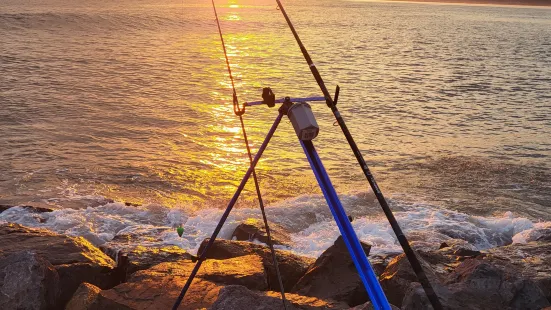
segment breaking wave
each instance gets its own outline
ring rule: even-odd
[[[139,206],[131,206],[118,202],[110,202],[98,206],[81,209],[59,209],[52,212],[38,213],[22,207],[14,207],[0,214],[0,222],[15,222],[29,227],[44,228],[55,232],[72,236],[81,236],[98,246],[107,242],[116,246],[116,236],[131,235],[130,245],[155,246],[166,246],[173,245],[195,252],[202,241],[212,233],[223,211],[217,208],[207,208],[197,211],[185,208],[169,208],[155,204]],[[481,250],[513,243],[521,243],[537,240],[540,230],[551,228],[551,222],[534,222],[526,218],[515,216],[510,212],[495,216],[471,216],[460,212],[443,209],[433,205],[391,199],[390,203],[401,226],[414,246],[437,249],[441,243],[453,239],[462,239]],[[266,209],[269,220],[282,226],[291,233],[293,244],[289,249],[294,253],[316,257],[332,244],[339,234],[338,229],[321,195],[305,195],[280,202]],[[348,212],[354,217],[353,225],[357,234],[361,240],[373,245],[373,252],[380,253],[401,252],[400,247],[385,217],[381,215],[379,206],[372,202],[372,195],[364,194],[341,195],[341,199]],[[238,224],[249,218],[260,218],[260,211],[256,208],[236,208],[232,212],[218,237],[228,239]],[[185,231],[182,238],[178,237],[174,228],[181,224]],[[96,197],[86,196],[81,199],[105,201],[105,197]],[[119,248],[129,245],[127,237]]]

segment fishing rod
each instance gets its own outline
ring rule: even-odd
[[[336,105],[340,89],[338,85],[335,92],[335,100],[333,100],[321,76],[293,25],[280,0],[275,0],[287,23],[311,71],[323,94],[327,103],[347,140],[358,162],[390,224],[405,254],[434,309],[439,310],[443,309],[442,305],[439,300],[417,257],[401,229],[377,183],[362,155],[349,130]]]
[[[256,172],[254,168],[256,164],[255,159],[260,157],[261,152],[253,159],[252,153],[250,148],[243,118],[246,109],[246,105],[240,108],[234,81],[223,35],[214,0],[212,0],[212,5],[227,68],[232,88],[233,110],[235,115],[239,117],[250,166],[249,172],[249,176],[252,174],[263,221],[267,236],[267,241],[271,254],[278,282],[280,288],[280,292],[284,309],[287,310],[286,300],[282,278],[278,263],[276,254],[271,237],[271,233],[268,222]],[[173,309],[177,309],[183,298],[202,262],[198,261],[186,285],[182,290],[178,299],[174,304]],[[230,202],[231,207],[229,206],[213,235],[209,241],[209,244],[201,254],[200,259],[205,259],[207,251],[219,232],[224,221],[233,207]],[[270,89],[265,89],[263,96],[268,100],[276,99]],[[271,137],[270,134],[274,132],[281,119],[282,115],[274,122],[274,128],[269,134],[266,141],[266,145]],[[240,193],[239,190],[234,198],[236,200]],[[243,187],[249,177],[245,177]],[[232,200],[234,204],[236,202]]]

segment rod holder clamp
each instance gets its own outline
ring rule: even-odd
[[[284,115],[288,115],[289,108],[290,109],[293,105],[293,104],[290,99],[290,97],[285,97],[283,102],[279,109],[278,108],[279,113],[283,114]]]

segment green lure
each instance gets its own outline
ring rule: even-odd
[[[184,230],[184,228],[180,226],[180,227],[177,228],[177,232],[180,238],[181,237],[182,237]]]

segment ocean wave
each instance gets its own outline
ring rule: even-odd
[[[219,220],[223,211],[217,208],[207,208],[196,211],[188,208],[170,208],[156,204],[137,206],[130,206],[120,202],[111,202],[99,206],[82,209],[60,209],[44,213],[34,213],[29,209],[14,207],[0,214],[0,222],[12,222],[31,227],[43,228],[59,233],[74,236],[82,236],[94,244],[101,245],[107,242],[111,245],[121,248],[138,245],[147,246],[163,246],[174,245],[195,252],[203,240],[211,235]],[[542,229],[551,228],[551,222],[536,223],[526,218],[516,216],[509,212],[496,216],[473,216],[455,211],[443,209],[433,205],[390,199],[398,221],[413,245],[419,247],[437,249],[441,243],[453,239],[462,239],[481,250],[513,243],[522,243],[535,240]],[[288,249],[295,253],[308,256],[316,257],[334,242],[339,232],[321,195],[306,195],[283,201],[267,208],[267,214],[270,221],[280,224],[291,233],[293,245]],[[348,212],[356,218],[352,223],[359,238],[363,241],[372,244],[374,253],[392,253],[402,251],[386,219],[381,214],[377,205],[369,202],[372,196],[364,194],[341,195],[341,199]],[[238,208],[233,210],[220,233],[219,238],[229,239],[237,225],[249,218],[260,218],[260,211],[256,208]],[[175,228],[181,224],[185,231],[182,239],[177,235]],[[132,238],[115,238],[118,236],[132,236]]]

